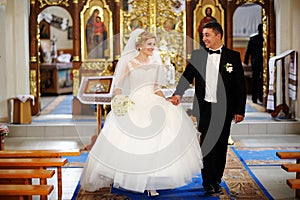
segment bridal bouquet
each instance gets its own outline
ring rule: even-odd
[[[134,102],[126,95],[124,95],[120,94],[122,95],[117,95],[112,99],[111,104],[111,108],[114,113],[119,116],[123,116],[131,109],[134,104]]]

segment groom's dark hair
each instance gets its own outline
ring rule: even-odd
[[[221,39],[223,36],[223,30],[221,25],[217,22],[208,22],[210,23],[206,23],[203,27],[203,29],[205,28],[209,28],[214,29],[212,30],[216,33],[220,33],[221,35]]]

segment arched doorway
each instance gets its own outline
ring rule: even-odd
[[[70,102],[65,104],[72,106],[71,99],[65,94],[72,94],[73,90],[72,65],[71,59],[72,59],[73,42],[72,38],[73,34],[72,32],[73,22],[71,16],[66,9],[58,6],[50,6],[41,11],[38,15],[37,19],[39,34],[38,47],[40,55],[39,77],[39,84],[41,97],[41,110],[43,110],[47,104],[54,101],[59,95],[61,100],[68,101]],[[70,114],[72,108],[68,109],[62,109],[59,114]],[[45,112],[49,113],[50,111]]]
[[[261,6],[261,20],[263,24],[264,39],[264,43],[263,52],[264,57],[263,80],[263,104],[265,107],[266,102],[268,83],[268,63],[269,59],[275,55],[275,50],[276,46],[275,39],[275,25],[274,4],[273,0],[268,1],[264,0],[234,0],[236,1],[227,2],[226,7],[228,11],[226,15],[226,23],[225,27],[226,27],[225,31],[227,35],[226,40],[226,45],[230,48],[234,48],[233,43],[234,45],[233,28],[233,18],[234,14],[238,8],[246,3],[253,3]]]

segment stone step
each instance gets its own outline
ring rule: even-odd
[[[69,138],[73,139],[77,138],[80,139],[84,138],[88,138],[95,134],[97,130],[96,120],[95,116],[83,116],[77,117],[70,115],[49,115],[45,116],[40,116],[34,119],[31,124],[7,124],[9,131],[9,137],[28,137],[51,138],[63,138],[67,139]],[[240,123],[236,124],[232,123],[231,134],[234,135],[261,135],[276,134],[280,135],[289,134],[300,134],[300,120],[285,120],[277,121],[270,118],[269,114],[265,113],[255,113],[257,114],[246,113],[245,120]]]

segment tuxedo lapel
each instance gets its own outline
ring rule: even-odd
[[[219,72],[222,77],[224,76],[225,68],[226,67],[224,67],[226,63],[225,63],[226,61],[227,53],[225,48],[223,47],[222,49],[220,61],[219,68]]]

